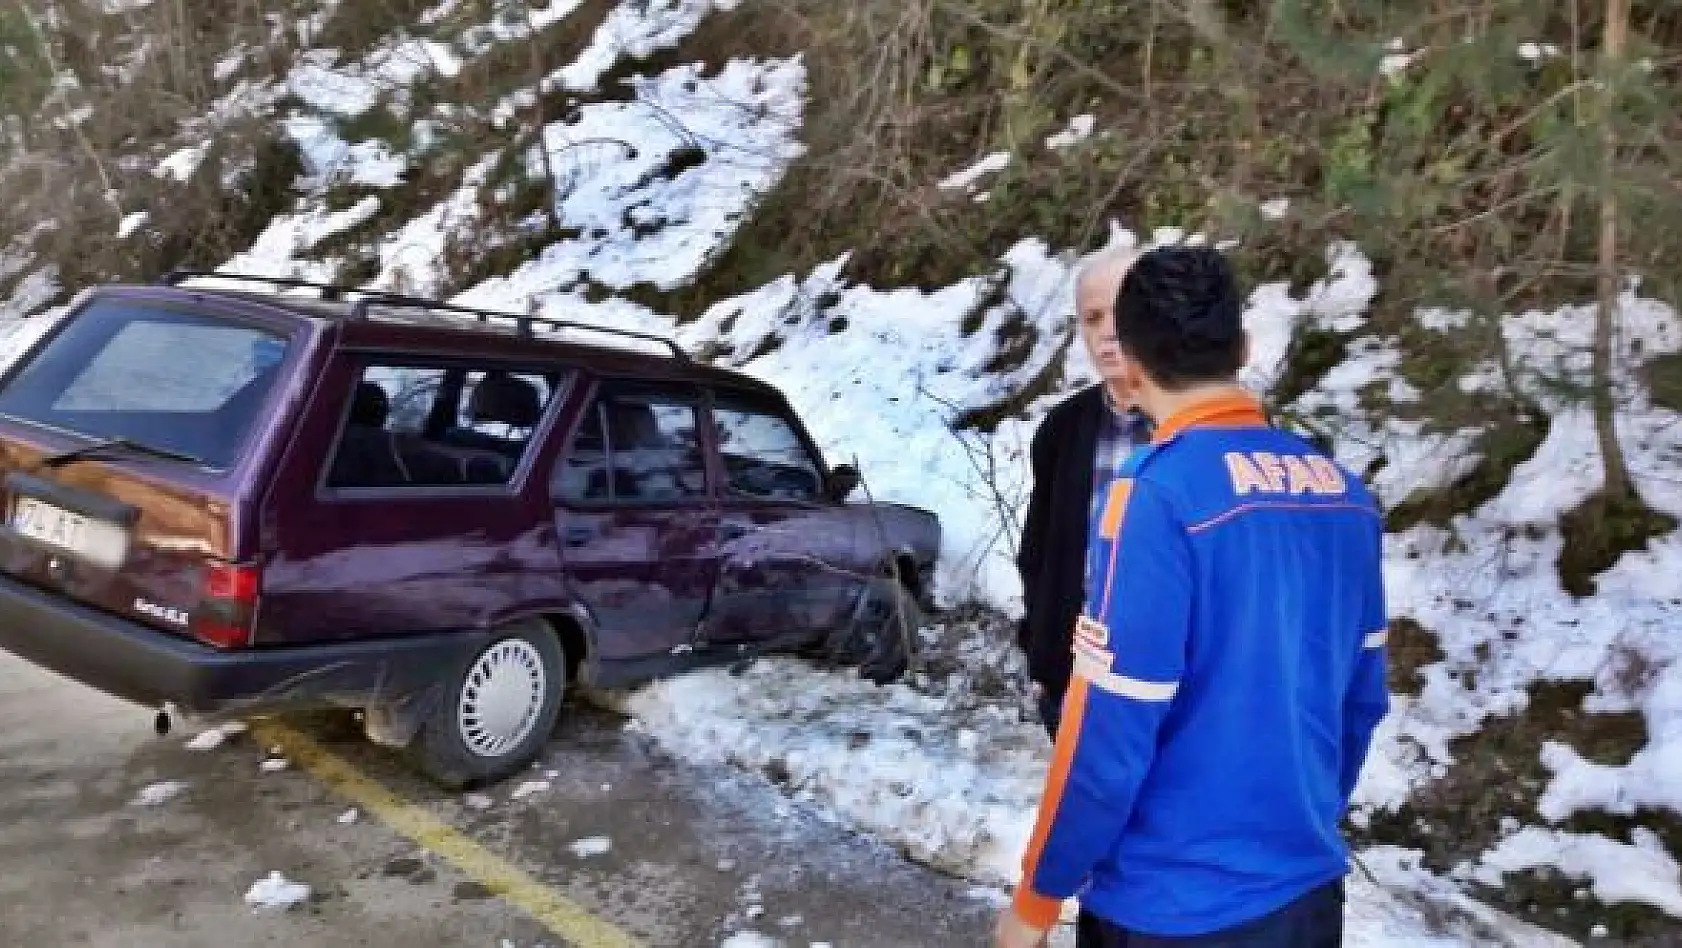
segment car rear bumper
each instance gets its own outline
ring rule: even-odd
[[[162,632],[70,602],[6,577],[0,577],[0,647],[53,672],[115,696],[157,709],[168,703],[187,715],[212,716],[294,709],[397,705],[442,685],[453,670],[486,643],[483,633],[442,634],[293,647],[225,651]]]

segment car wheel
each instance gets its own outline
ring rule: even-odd
[[[878,684],[886,684],[902,676],[909,666],[924,617],[915,597],[904,585],[891,579],[880,579],[868,584],[848,626],[826,643],[825,649],[830,659],[839,664],[858,666],[859,675]]]
[[[533,620],[509,625],[454,673],[443,695],[422,724],[413,747],[421,770],[432,780],[451,791],[498,782],[534,761],[553,730],[566,688],[566,664],[562,643],[546,624]]]

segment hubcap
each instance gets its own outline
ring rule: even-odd
[[[492,646],[479,656],[467,674],[458,709],[458,725],[463,742],[470,751],[482,757],[500,756],[521,742],[529,735],[537,720],[547,688],[547,678],[540,654],[533,645],[520,639],[507,639]]]

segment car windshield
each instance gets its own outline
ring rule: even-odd
[[[85,436],[94,441],[129,441],[164,452],[199,459],[208,467],[224,471],[233,465],[274,382],[287,348],[286,338],[268,330],[216,316],[127,301],[102,301],[91,304],[51,338],[0,390],[0,415]]]

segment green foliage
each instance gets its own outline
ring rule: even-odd
[[[344,117],[336,115],[332,117],[338,135],[348,143],[354,144],[374,140],[381,140],[389,144],[394,151],[400,154],[408,151],[413,142],[411,123],[398,113],[388,97],[382,95],[368,110],[356,116]]]
[[[1383,41],[1370,38],[1351,42],[1348,35],[1338,35],[1341,31],[1327,28],[1330,13],[1329,4],[1310,0],[1273,0],[1272,9],[1274,23],[1282,40],[1310,71],[1334,80],[1359,81],[1375,74],[1384,55]]]
[[[51,77],[47,60],[41,53],[36,35],[23,10],[15,6],[0,7],[0,115],[11,114],[29,116],[34,113],[49,90]]]

